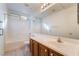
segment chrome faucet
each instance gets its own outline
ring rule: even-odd
[[[61,38],[59,36],[57,42],[62,43]]]

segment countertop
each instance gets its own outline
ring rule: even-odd
[[[79,56],[79,45],[77,44],[68,42],[63,40],[65,38],[61,39],[62,41],[62,43],[57,42],[58,38],[57,36],[46,35],[42,34],[33,34],[29,37],[36,41],[48,47],[49,48],[50,48],[64,55],[65,56]]]

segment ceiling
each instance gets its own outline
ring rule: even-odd
[[[56,12],[62,9],[68,8],[70,6],[75,5],[72,3],[62,3],[64,4],[61,3],[54,4],[56,5],[51,7],[52,8],[48,8],[50,9],[46,11],[42,13],[41,14],[41,9],[40,11],[42,3],[7,3],[7,6],[8,12],[22,15],[26,15],[28,17],[43,17],[46,15]],[[43,16],[43,15],[44,15],[44,16]]]
[[[21,3],[8,3],[7,6],[8,12],[11,12],[12,14],[12,12],[16,14],[21,14],[29,16],[35,16],[39,14],[40,13],[40,9],[41,3],[25,3],[27,4]]]

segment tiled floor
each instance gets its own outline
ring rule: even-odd
[[[29,48],[29,44],[25,44],[24,47],[17,50],[10,51],[5,53],[5,56],[31,56],[30,49]]]

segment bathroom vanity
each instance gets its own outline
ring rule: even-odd
[[[63,54],[59,53],[56,51],[40,43],[32,39],[30,39],[30,49],[33,57],[34,56],[63,56]]]
[[[31,36],[30,39],[30,50],[32,54],[32,56],[75,56],[79,55],[78,53],[79,49],[79,46],[65,41],[59,42],[56,41],[58,40],[57,37],[44,35],[34,35],[36,36]],[[64,39],[64,38],[63,37],[63,39]]]

